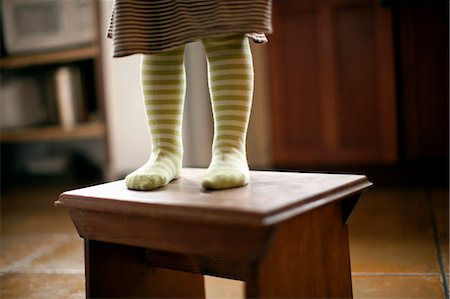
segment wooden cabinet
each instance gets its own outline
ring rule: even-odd
[[[269,53],[273,130],[273,155],[274,165],[278,167],[296,167],[308,165],[390,162],[397,160],[397,129],[392,22],[391,9],[379,5],[378,1],[297,1],[279,0],[273,2],[273,19],[274,33],[270,36]]]
[[[401,149],[402,155],[407,161],[448,159],[449,149],[449,43],[449,5],[447,1],[430,1],[430,3],[403,3],[393,7],[397,23],[396,31],[398,39],[399,86],[400,90],[399,106],[401,110],[399,117],[401,129],[404,134],[401,140]]]

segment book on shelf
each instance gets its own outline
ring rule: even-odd
[[[84,100],[84,96],[83,87],[80,69],[75,66],[61,66],[55,70],[54,77],[55,93],[56,105],[58,113],[59,122],[63,129],[72,129],[79,123],[85,120],[87,115],[86,106]]]
[[[45,98],[41,89],[42,81],[40,77],[35,74],[29,74],[25,76],[6,75],[1,76],[0,85],[0,127],[1,131],[14,131],[33,126],[38,126],[44,124],[46,121],[46,111],[43,103]]]

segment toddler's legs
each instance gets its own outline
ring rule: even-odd
[[[181,166],[183,150],[182,146],[181,127],[185,90],[184,50],[184,46],[177,49],[159,54],[151,55],[143,55],[141,67],[141,77],[146,109],[148,123],[151,135],[152,150],[149,161],[141,167],[130,174],[126,178],[126,184],[129,189],[140,190],[151,190],[166,185],[172,180],[179,177]]]
[[[223,189],[242,186],[249,182],[249,170],[246,157],[246,137],[253,95],[253,68],[251,52],[248,39],[242,34],[235,34],[202,39],[208,60],[209,80],[214,119],[214,135],[212,160],[202,184],[204,188],[213,189]]]

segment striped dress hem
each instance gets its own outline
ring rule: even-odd
[[[153,54],[171,50],[187,43],[211,36],[240,33],[245,34],[256,43],[267,43],[266,33],[272,32],[271,17],[271,0],[254,0],[250,1],[236,0],[154,0],[150,1],[134,0],[117,0],[115,1],[107,36],[113,39],[114,57],[121,57],[136,54]]]

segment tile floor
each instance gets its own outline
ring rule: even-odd
[[[448,261],[449,257],[448,234],[448,190],[441,188],[416,188],[391,188],[387,189],[373,188],[365,194],[352,216],[349,226],[354,295],[355,298],[445,298],[443,276],[448,286]],[[1,256],[0,260],[1,282],[0,298],[84,298],[83,242],[78,236],[65,210],[52,205],[60,192],[73,186],[47,185],[32,186],[20,190],[16,188],[3,191],[1,202]],[[206,282],[207,298],[243,298],[243,282],[207,277]]]

